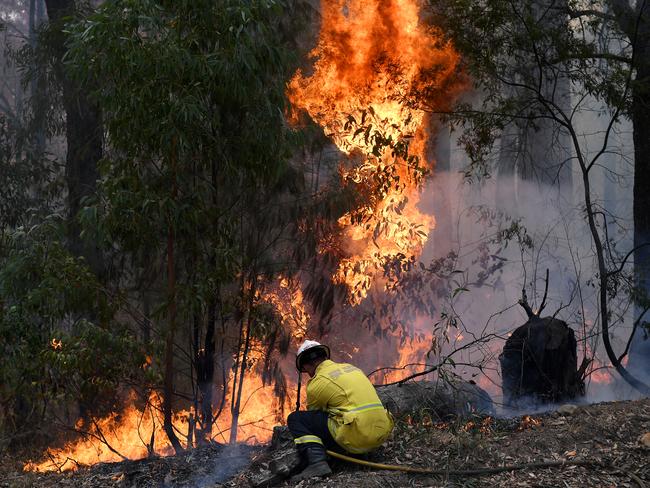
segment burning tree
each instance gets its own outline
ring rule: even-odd
[[[455,96],[461,93],[465,85],[459,66],[458,54],[438,30],[421,22],[418,2],[353,2],[333,1],[322,6],[322,23],[318,45],[309,55],[314,61],[314,73],[307,77],[299,70],[289,84],[289,98],[295,108],[305,110],[347,158],[341,165],[340,176],[343,184],[358,195],[356,206],[339,217],[335,249],[322,249],[342,256],[333,277],[334,283],[346,284],[350,291],[349,302],[357,304],[363,300],[379,275],[396,261],[405,262],[418,255],[436,221],[418,209],[419,194],[424,176],[435,166],[425,154],[431,127],[422,105],[446,111]],[[324,245],[332,243],[332,239],[325,239]]]
[[[361,345],[372,351],[355,357],[377,382],[391,383],[435,373],[442,380],[469,368],[485,382],[485,360],[493,361],[501,336],[487,333],[487,325],[502,312],[491,309],[469,326],[454,305],[473,289],[484,303],[490,303],[506,258],[499,256],[509,241],[521,235],[521,223],[511,219],[490,237],[421,257],[438,217],[426,210],[421,191],[436,171],[435,136],[457,101],[467,101],[471,82],[481,81],[489,114],[464,105],[450,116],[453,121],[475,121],[473,134],[463,136],[475,171],[500,128],[513,119],[544,120],[562,128],[574,143],[586,185],[600,155],[588,162],[565,106],[518,72],[506,80],[532,96],[525,103],[503,98],[499,89],[514,59],[494,57],[493,46],[506,45],[514,52],[530,46],[522,38],[504,39],[497,28],[478,43],[437,11],[423,11],[419,0],[334,0],[322,3],[318,18],[319,34],[304,66],[295,70],[286,53],[297,46],[290,2],[164,2],[149,0],[142,2],[108,2],[67,27],[66,67],[81,86],[93,88],[93,101],[101,107],[109,150],[102,163],[98,190],[78,215],[87,235],[104,248],[110,273],[103,282],[55,245],[57,262],[68,263],[73,287],[80,287],[98,302],[74,317],[101,329],[106,344],[118,344],[137,374],[119,379],[121,368],[110,369],[113,391],[122,401],[108,412],[91,405],[86,418],[74,426],[91,444],[80,442],[50,454],[55,463],[30,466],[34,469],[68,469],[80,450],[102,443],[101,461],[166,453],[209,442],[264,442],[294,403],[293,364],[286,356],[303,337],[322,336],[337,346],[340,356],[357,354]],[[68,302],[38,339],[53,364],[63,365],[72,351],[99,350],[97,340],[75,341]],[[11,306],[0,308],[3,328],[15,318],[13,306],[47,286],[52,270],[27,267],[41,286],[2,296]],[[619,282],[628,258],[603,250],[602,243],[597,255],[611,261],[600,269],[601,291]],[[490,1],[492,10],[467,32],[502,24],[499,15],[512,6]],[[547,57],[562,54],[544,37],[544,57],[534,57],[544,77],[554,74]],[[489,227],[502,216],[476,205],[465,216]],[[587,188],[587,212],[596,243],[599,236]],[[48,246],[35,261],[23,256],[22,263],[39,264],[52,254]],[[21,308],[23,321],[47,311]],[[600,91],[614,83],[599,72]],[[609,310],[606,302],[600,318],[606,330]],[[564,22],[550,22],[553,32],[567,28]],[[9,288],[8,271],[2,270],[3,289]],[[307,142],[301,147],[293,137],[299,131]],[[458,3],[444,2],[454,15]],[[437,24],[449,27],[455,42]],[[572,35],[559,38],[574,46]]]

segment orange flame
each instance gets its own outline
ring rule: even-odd
[[[459,56],[440,31],[422,22],[418,0],[330,0],[322,3],[322,23],[318,46],[309,54],[314,61],[313,74],[308,76],[299,70],[288,85],[288,97],[295,108],[303,110],[320,126],[348,160],[341,163],[340,176],[343,184],[354,189],[364,202],[338,219],[342,247],[347,251],[333,276],[333,282],[347,284],[351,304],[360,303],[376,281],[380,281],[384,266],[395,261],[408,261],[420,253],[435,223],[434,217],[421,212],[418,207],[423,176],[433,168],[433,162],[426,157],[428,112],[443,111],[466,86],[459,72]],[[119,414],[112,414],[98,421],[86,437],[57,450],[49,450],[45,462],[26,464],[25,470],[42,471],[75,469],[78,465],[141,458],[151,454],[169,454],[171,450],[162,427],[159,398],[154,394],[145,409],[129,406]],[[281,406],[273,386],[265,385],[258,368],[246,372],[237,438],[249,442],[263,442],[269,440],[280,410],[288,410],[290,399]],[[309,316],[305,309],[301,288],[282,277],[276,287],[258,297],[273,306],[285,322],[295,343],[305,337]],[[232,392],[228,392],[224,408],[213,431],[214,440],[226,442],[231,420],[229,408]],[[425,341],[405,346],[400,350],[399,364],[418,361],[432,346]],[[174,422],[177,433],[186,439],[194,412],[186,410],[177,413]],[[257,344],[249,359],[259,359],[261,345]],[[61,345],[53,341],[52,348]]]
[[[524,415],[521,420],[517,431],[521,431],[529,429],[533,429],[539,427],[542,423],[541,419],[537,419],[528,415]]]
[[[349,257],[341,261],[333,278],[335,282],[348,284],[350,302],[357,305],[365,297],[382,268],[390,261],[408,259],[421,252],[430,231],[435,225],[435,218],[418,210],[419,188],[426,165],[425,151],[427,135],[425,110],[440,110],[447,107],[454,94],[460,91],[462,84],[458,75],[459,56],[438,30],[422,23],[417,0],[334,0],[322,3],[322,25],[318,45],[309,55],[315,60],[313,74],[307,77],[299,70],[289,84],[288,95],[294,107],[305,110],[345,155],[360,153],[363,161],[351,169],[341,167],[343,184],[352,185],[367,198],[362,207],[341,217],[338,222],[347,243]],[[406,149],[398,159],[395,154],[397,146]]]
[[[117,462],[126,459],[141,459],[153,454],[165,456],[174,452],[163,429],[162,400],[157,393],[152,393],[145,407],[137,407],[135,395],[129,400],[131,404],[121,412],[114,412],[85,426],[79,420],[74,428],[83,436],[59,449],[51,448],[46,451],[42,461],[25,463],[24,470],[39,472],[76,470],[81,466],[92,465],[102,462]],[[261,443],[270,440],[273,428],[278,422],[277,414],[279,410],[278,399],[273,387],[269,385],[264,385],[259,374],[248,375],[242,394],[242,406],[239,420],[238,437],[248,443]],[[216,422],[212,434],[212,440],[224,443],[228,442],[231,416],[227,406],[231,404],[229,394],[225,403],[226,407]],[[184,448],[188,447],[189,420],[196,417],[191,410],[182,410],[175,413],[173,420],[174,428],[179,437]]]

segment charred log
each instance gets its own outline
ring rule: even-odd
[[[502,386],[505,404],[515,408],[529,401],[549,403],[565,401],[584,394],[584,383],[577,367],[577,344],[573,330],[563,321],[550,317],[541,318],[533,314],[526,323],[514,331],[507,341],[499,358],[502,376]]]
[[[446,419],[456,416],[463,416],[473,414],[483,414],[490,415],[494,414],[493,402],[488,393],[472,382],[459,381],[452,383],[440,381],[418,381],[397,385],[392,385],[378,389],[379,397],[386,408],[395,416],[409,415],[413,417],[428,415],[436,419]]]

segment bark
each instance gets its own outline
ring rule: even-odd
[[[232,417],[230,435],[230,444],[234,444],[237,439],[238,422],[241,406],[241,398],[243,391],[244,381],[249,351],[250,349],[251,319],[249,314],[246,320],[245,337],[243,343],[243,350],[239,365],[239,375],[233,383],[233,397],[235,400],[232,406]]]
[[[636,76],[632,94],[632,116],[635,164],[634,169],[634,184],[633,193],[635,265],[636,285],[642,293],[650,294],[650,132],[650,7],[646,2],[642,2],[645,8],[644,12],[637,12],[638,26],[634,39]],[[650,341],[647,329],[638,327],[630,348],[629,370],[650,380]]]
[[[199,434],[199,442],[207,442],[211,437],[213,418],[213,387],[215,367],[214,368],[215,340],[216,309],[217,305],[215,299],[208,306],[208,321],[205,336],[204,348],[199,350],[197,356],[197,383],[200,394],[200,420],[201,430]]]
[[[452,175],[451,166],[451,132],[448,126],[441,124],[438,130],[435,149],[435,167],[433,173],[433,182],[437,197],[435,200],[440,203],[433,210],[436,217],[436,227],[435,232],[432,232],[430,237],[432,244],[438,251],[438,255],[442,255],[446,250],[452,248],[452,243],[456,234],[453,228],[454,218],[452,214],[452,199],[451,194],[453,190],[449,186],[449,181],[448,177]]]
[[[577,159],[582,175],[585,208],[590,232],[595,250],[598,265],[599,281],[598,299],[601,325],[601,333],[604,348],[611,363],[624,380],[634,388],[645,395],[650,395],[650,386],[645,383],[632,374],[623,366],[613,350],[611,343],[609,327],[610,316],[608,291],[610,275],[605,260],[605,253],[599,228],[596,221],[591,184],[588,166],[583,154],[579,151],[580,143],[574,129],[569,124],[567,128],[570,132],[574,146],[577,150]]]
[[[167,253],[168,293],[170,302],[168,313],[168,328],[165,346],[165,369],[163,398],[164,429],[176,453],[182,452],[183,448],[174,430],[173,423],[174,367],[174,351],[176,320],[176,303],[175,276],[174,269],[175,265],[174,258],[174,232],[171,227],[168,232]]]
[[[171,444],[177,454],[183,451],[182,445],[175,433],[173,425],[173,407],[174,385],[174,358],[175,338],[177,315],[176,292],[175,261],[175,228],[173,218],[170,214],[167,241],[167,290],[169,303],[168,314],[168,326],[165,349],[164,397],[163,402],[164,429]],[[177,191],[175,173],[175,147],[173,147],[171,157],[172,185],[172,200],[176,197]]]
[[[88,91],[68,75],[62,61],[66,51],[64,25],[67,18],[75,15],[76,7],[74,0],[45,0],[48,17],[56,35],[52,36],[53,47],[56,54],[56,75],[62,87],[64,108],[66,115],[66,130],[67,148],[65,176],[68,189],[68,215],[69,225],[68,230],[69,248],[72,253],[85,258],[93,271],[100,277],[105,273],[100,251],[96,245],[84,242],[80,236],[80,228],[77,218],[83,199],[95,193],[98,177],[97,163],[102,158],[103,144],[103,131],[100,111],[98,106],[90,101]]]
[[[44,66],[34,66],[34,78],[30,80],[30,103],[32,112],[32,116],[30,133],[31,133],[34,158],[39,159],[44,155],[46,142],[45,125],[47,101],[46,96],[46,81]],[[43,20],[43,9],[44,5],[43,0],[30,0],[29,15],[29,42],[32,49],[36,50],[38,39],[38,30]]]
[[[197,346],[197,384],[200,394],[200,418],[201,430],[199,438],[200,442],[207,442],[211,437],[213,423],[216,418],[213,413],[213,394],[215,367],[216,335],[217,314],[219,305],[220,289],[215,289],[208,305],[207,325],[203,345],[203,349],[199,351]],[[211,166],[211,181],[213,190],[212,199],[214,205],[218,206],[219,202],[218,197],[219,181],[217,164],[213,162]],[[217,256],[213,253],[209,258],[214,270],[217,266]],[[221,412],[225,398],[225,391],[226,385],[224,380],[222,401],[217,417]],[[218,219],[213,222],[214,233],[219,233],[219,224]],[[197,330],[194,336],[198,346],[199,335]]]
[[[488,394],[473,382],[458,381],[454,382],[432,381],[412,381],[400,385],[396,384],[378,389],[378,395],[384,406],[396,417],[408,415],[414,418],[421,418],[423,414],[427,414],[435,419],[447,419],[451,417],[479,414],[490,415],[494,414],[494,406],[492,400]]]
[[[534,314],[526,324],[516,329],[506,342],[502,354],[499,356],[503,381],[504,404],[513,407],[521,407],[529,404],[560,402],[572,399],[584,393],[584,384],[578,372],[577,359],[577,343],[573,332],[564,321],[549,317],[541,318]]]

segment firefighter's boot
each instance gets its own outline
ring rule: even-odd
[[[291,478],[291,482],[298,482],[306,479],[318,477],[324,477],[330,475],[332,472],[327,462],[327,458],[325,450],[322,445],[315,443],[308,443],[300,446],[300,454],[307,460],[308,464],[304,470]]]

